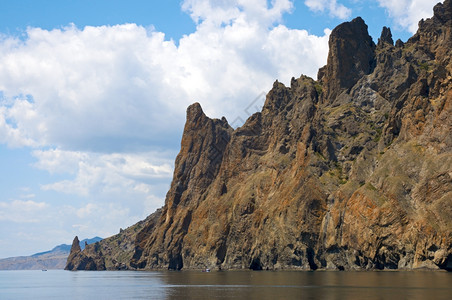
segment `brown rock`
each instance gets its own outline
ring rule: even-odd
[[[392,34],[390,28],[386,27],[383,27],[381,35],[379,39],[378,40],[378,45],[379,47],[383,47],[386,44],[393,46],[394,44],[394,42],[392,38]]]
[[[325,75],[322,79],[323,84],[325,88],[324,101],[333,101],[342,92],[350,88],[362,77],[372,72],[374,67],[375,53],[375,45],[368,33],[367,26],[362,19],[359,17],[350,22],[346,22],[336,27],[332,32],[330,36],[329,45],[330,50],[328,57]]]
[[[73,271],[78,270],[105,270],[105,267],[103,255],[100,250],[100,246],[99,242],[89,245],[85,244],[85,249],[82,251],[79,244],[80,242],[77,236],[76,236],[73,241],[70,253],[66,265],[65,270],[69,270]]]
[[[74,248],[67,269],[113,266],[136,269],[295,269],[308,270],[323,269],[352,270],[438,268],[448,270],[452,269],[452,31],[452,9],[450,0],[435,6],[433,17],[420,23],[419,31],[405,44],[398,42],[394,48],[389,28],[384,29],[377,48],[367,33],[367,27],[361,18],[339,25],[331,34],[328,64],[319,71],[318,81],[302,76],[291,81],[291,86],[287,87],[276,81],[267,95],[263,110],[251,116],[242,127],[233,130],[224,118],[220,120],[207,118],[197,102],[187,109],[187,119],[170,189],[167,194],[164,207],[141,223],[99,243],[82,252]],[[120,238],[117,243],[126,250],[111,249],[111,245]]]

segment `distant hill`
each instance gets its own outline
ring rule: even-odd
[[[62,244],[55,247],[51,250],[34,254],[30,256],[23,256],[0,259],[0,270],[30,270],[53,269],[64,269],[66,262],[68,256],[70,251],[71,245]],[[95,237],[90,239],[85,239],[80,242],[80,247],[84,250],[85,243],[90,244],[103,240],[99,237]]]

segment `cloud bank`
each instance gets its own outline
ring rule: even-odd
[[[125,151],[132,147],[142,147],[165,143],[177,133],[183,125],[185,107],[195,101],[201,102],[209,114],[219,117],[223,111],[230,118],[249,101],[262,91],[267,91],[276,78],[284,82],[302,73],[315,77],[318,68],[326,62],[328,31],[321,37],[310,35],[307,31],[290,29],[282,25],[273,26],[291,7],[291,1],[276,1],[269,9],[265,1],[191,1],[184,2],[183,8],[199,23],[196,32],[182,38],[177,47],[174,41],[165,40],[165,35],[133,24],[78,28],[74,26],[50,31],[29,27],[26,40],[4,37],[0,43],[0,89],[2,93],[2,104],[0,112],[0,141],[13,147],[28,146],[36,147],[51,146],[74,150],[109,151]]]

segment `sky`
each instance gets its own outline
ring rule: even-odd
[[[248,116],[259,110],[275,79],[288,85],[291,78],[303,74],[316,78],[317,70],[326,63],[329,34],[336,25],[361,15],[369,27],[369,32],[376,43],[383,26],[391,27],[393,38],[405,41],[417,30],[418,20],[433,16],[432,8],[439,0],[227,0],[173,0],[165,1],[143,0],[0,0],[0,258],[32,254],[50,249],[62,243],[70,244],[76,234],[81,239],[97,236],[108,237],[144,218],[163,205],[171,181],[175,158],[179,150],[187,106],[198,101],[208,116],[218,118],[225,116],[233,127],[240,126]]]

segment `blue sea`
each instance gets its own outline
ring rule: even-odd
[[[314,272],[270,271],[228,271],[207,273],[192,271],[171,272],[115,271],[92,272],[88,271],[73,272],[57,270],[47,271],[0,271],[0,299],[133,299],[400,299],[452,299],[452,273],[423,271],[391,272],[342,272],[318,271]]]

